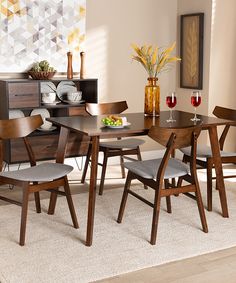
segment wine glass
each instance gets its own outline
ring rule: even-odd
[[[170,109],[170,115],[168,119],[166,120],[168,123],[170,122],[174,122],[177,120],[173,119],[172,112],[173,108],[176,106],[177,100],[175,92],[171,92],[166,98],[166,103],[167,105]]]
[[[196,113],[196,109],[201,103],[201,95],[200,91],[193,91],[191,94],[191,104],[194,106],[195,114],[193,118],[191,118],[191,121],[197,122],[195,121],[200,121],[199,117],[198,119]]]

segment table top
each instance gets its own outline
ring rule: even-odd
[[[176,122],[168,123],[166,121],[169,116],[169,111],[161,111],[160,116],[156,117],[148,116],[144,116],[144,113],[123,113],[118,116],[127,116],[127,120],[130,124],[129,126],[122,128],[113,129],[103,126],[101,120],[104,115],[100,116],[80,116],[58,117],[52,117],[46,119],[56,125],[62,126],[76,132],[90,136],[99,136],[104,138],[113,137],[117,137],[137,135],[146,135],[151,127],[152,126],[175,128],[190,127],[198,125],[201,125],[204,130],[212,126],[227,125],[236,125],[236,122],[202,115],[197,115],[202,121],[194,122],[190,120],[195,114],[177,110],[173,112],[173,116]]]

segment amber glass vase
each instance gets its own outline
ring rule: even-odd
[[[148,78],[148,85],[145,86],[145,95],[144,110],[144,114],[148,116],[159,116],[160,114],[160,88],[158,84],[157,85],[158,78]]]

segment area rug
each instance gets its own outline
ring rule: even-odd
[[[158,233],[157,244],[153,246],[149,244],[151,225],[151,208],[130,196],[128,200],[123,222],[119,224],[115,221],[117,216],[122,193],[122,187],[110,190],[105,190],[103,197],[97,195],[94,236],[94,241],[91,248],[84,245],[86,230],[88,192],[72,195],[81,227],[77,230],[72,227],[65,197],[59,197],[54,217],[47,215],[48,199],[42,201],[43,213],[35,214],[34,202],[30,202],[26,239],[26,244],[23,248],[18,245],[20,217],[20,208],[12,205],[0,206],[0,283],[69,283],[90,282],[137,270],[210,252],[231,247],[236,245],[236,196],[235,183],[226,181],[230,218],[226,219],[221,216],[219,203],[218,192],[214,190],[214,201],[213,212],[206,212],[209,230],[208,235],[202,232],[196,203],[192,199],[182,196],[172,198],[173,214],[167,214],[164,199],[162,203]],[[153,196],[152,189],[144,190],[141,185],[135,183],[135,189],[151,200]],[[201,185],[205,203],[205,181]]]

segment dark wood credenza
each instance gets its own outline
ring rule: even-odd
[[[2,79],[0,82],[0,119],[9,119],[9,110],[22,110],[25,116],[29,116],[33,109],[40,108],[46,108],[49,112],[51,117],[57,117],[83,115],[88,115],[85,109],[85,105],[81,104],[75,106],[62,102],[56,105],[46,105],[41,103],[41,83],[46,81],[42,80],[22,79]],[[33,148],[37,160],[55,159],[59,135],[59,127],[53,131],[36,131],[28,137]],[[24,162],[28,162],[28,157],[22,140],[12,140],[4,143],[4,159],[8,164]],[[82,91],[82,99],[86,102],[91,102],[95,103],[98,101],[97,92],[97,79],[71,79],[76,84],[77,89]],[[78,136],[77,134],[71,133],[67,149],[66,157],[75,157],[84,155],[87,153],[89,138],[85,136]],[[58,79],[49,80],[57,86],[62,81],[66,81],[66,79]]]

